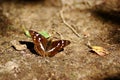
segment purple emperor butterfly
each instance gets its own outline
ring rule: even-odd
[[[55,41],[51,42],[53,41],[47,41],[49,40],[40,34],[32,30],[29,30],[29,32],[32,38],[34,44],[34,48],[37,53],[42,56],[45,57],[45,56],[52,57],[56,54],[62,50],[63,50],[64,47],[70,44],[70,41],[66,40],[59,40]]]

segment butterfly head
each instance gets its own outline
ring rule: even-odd
[[[29,32],[31,36],[32,37],[33,36],[35,36],[39,33],[34,32],[36,31],[30,30],[29,31]]]

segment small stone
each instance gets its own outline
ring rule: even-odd
[[[17,40],[13,40],[9,43],[13,44],[11,45],[14,46],[15,49],[19,51],[27,49],[27,46],[19,43]]]
[[[8,61],[5,65],[2,65],[0,72],[10,72],[14,69],[19,67],[20,66],[16,63],[12,61]]]

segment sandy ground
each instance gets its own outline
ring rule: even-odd
[[[0,80],[120,80],[120,51],[119,47],[120,39],[120,17],[116,8],[117,7],[115,3],[113,4],[109,2],[105,3],[103,1],[105,0],[98,0],[96,3],[95,0],[40,0],[42,1],[37,0],[33,1],[27,0],[1,0],[0,3]],[[31,29],[37,31],[41,31],[43,30],[48,32],[52,37],[56,37],[59,39],[66,39],[71,41],[71,44],[69,46],[65,47],[64,51],[61,52],[50,58],[46,57],[44,58],[38,55],[34,54],[31,50],[33,48],[32,39],[25,36],[23,31],[22,26],[26,27],[27,31]],[[104,56],[100,56],[95,53],[90,52],[90,48],[85,45],[86,44],[89,42],[93,45],[104,47],[110,54]],[[17,42],[22,41],[28,47],[27,49],[18,51],[13,48],[11,42],[11,41],[16,40]],[[63,8],[63,12],[64,20],[79,34],[79,38],[61,19],[60,12]],[[109,9],[109,6],[114,7]],[[104,6],[107,4],[108,6]]]

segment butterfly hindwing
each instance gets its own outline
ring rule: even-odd
[[[40,55],[44,57],[46,56],[46,53],[40,46],[34,45],[34,50]]]
[[[57,41],[53,41],[50,45],[47,50],[48,56],[51,57],[58,53],[59,51],[63,50],[64,47],[70,44],[70,41],[66,40],[59,40]]]

